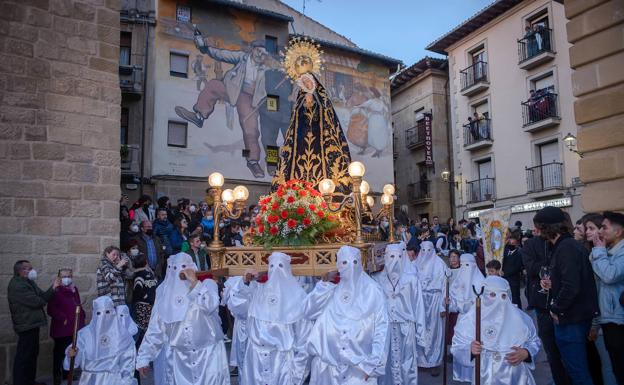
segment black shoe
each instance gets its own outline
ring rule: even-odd
[[[259,161],[247,161],[247,166],[252,173],[254,177],[259,179],[265,177],[265,175],[264,171],[258,162]]]
[[[430,372],[431,376],[436,377],[438,377],[440,375],[441,371],[439,366],[437,367],[435,367],[431,368]]]
[[[198,127],[200,128],[204,125],[203,124],[204,119],[197,113],[188,110],[180,106],[176,106],[174,109],[177,115],[186,120],[194,124]]]

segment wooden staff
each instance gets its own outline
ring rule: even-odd
[[[444,344],[443,367],[443,385],[447,385],[447,365],[448,345],[446,339],[449,332],[449,314],[450,316],[449,309],[449,300],[450,302],[449,296],[450,276],[452,276],[452,271],[451,273],[449,269],[450,275],[445,272],[446,280],[446,288],[445,307],[445,311],[446,315],[445,319],[444,336]]]
[[[476,322],[475,339],[481,344],[481,296],[484,291],[483,285],[478,293],[474,285],[472,285],[472,289],[476,296]],[[475,357],[475,385],[480,385],[480,378],[481,358],[480,354]]]
[[[73,333],[72,349],[75,351],[77,342],[77,335],[79,323],[80,313],[81,309],[79,304],[75,310],[75,317]],[[67,379],[67,385],[72,385],[73,381],[73,376],[75,361],[75,355],[72,357],[70,357],[70,362],[68,374]]]

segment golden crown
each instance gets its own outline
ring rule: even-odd
[[[281,53],[283,69],[294,82],[304,73],[312,73],[319,76],[324,62],[322,56],[323,52],[318,44],[311,39],[306,37],[296,37],[291,39],[284,52]]]

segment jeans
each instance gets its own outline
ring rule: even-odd
[[[39,328],[36,328],[18,333],[18,339],[13,367],[13,385],[32,385],[34,382],[36,377],[37,361],[39,350]]]
[[[560,352],[555,340],[554,327],[553,321],[548,311],[539,309],[536,309],[538,331],[538,335],[540,338],[550,367],[553,380],[556,385],[568,385],[571,383],[563,363]]]
[[[617,381],[620,385],[624,384],[624,325],[623,325],[613,323],[601,324],[604,337],[605,345],[610,358],[612,367]]]
[[[565,367],[573,385],[594,385],[590,372],[587,353],[587,338],[591,325],[591,320],[581,322],[572,324],[560,325],[554,325],[555,339],[560,352]]]

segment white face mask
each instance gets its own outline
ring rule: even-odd
[[[135,224],[135,225],[130,226],[130,231],[134,233],[136,233],[140,230],[139,229],[138,225]]]
[[[63,285],[66,286],[67,286],[71,285],[73,281],[72,278],[68,277],[63,277],[61,280]]]
[[[130,255],[133,256],[133,257],[138,255],[139,254],[139,250],[134,248],[133,247],[130,251]]]
[[[29,280],[33,281],[37,279],[37,271],[34,269],[33,269],[29,271],[27,277]]]
[[[196,212],[197,209],[196,206],[190,206],[189,209],[190,212],[192,213]]]

